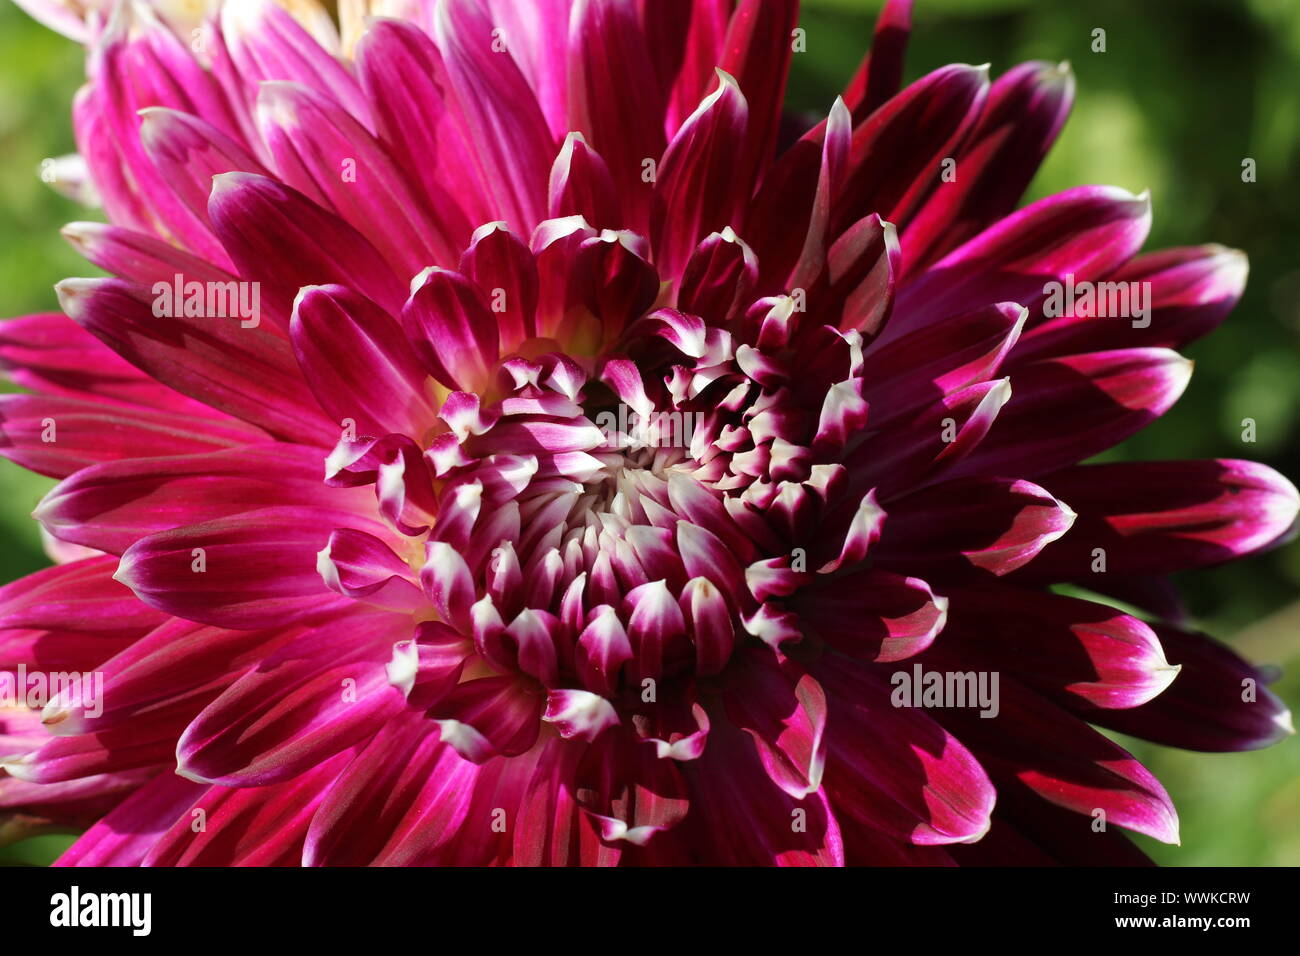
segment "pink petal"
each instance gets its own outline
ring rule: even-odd
[[[1152,222],[1149,197],[1132,195],[1114,187],[1083,186],[1040,200],[1010,215],[970,239],[903,288],[884,336],[890,340],[950,314],[970,308],[974,304],[1013,301],[1028,305],[1039,302],[1046,294],[1045,284],[1073,275],[1076,281],[1096,279],[1128,260],[1143,244]]]
[[[992,83],[986,104],[966,143],[955,155],[956,180],[941,182],[904,231],[907,273],[911,276],[996,220],[1012,212],[1065,122],[1074,97],[1074,78],[1067,64],[1027,62],[1012,69]]]
[[[732,188],[736,165],[743,160],[748,106],[734,78],[719,71],[717,88],[701,102],[698,109],[687,119],[665,151],[657,175],[651,233],[654,244],[656,265],[662,277],[679,277],[697,244],[707,235],[733,224],[738,218],[744,202],[744,194]]]
[[[951,476],[979,474],[1014,474],[1032,478],[1077,462],[1119,443],[1163,414],[1178,400],[1190,379],[1192,362],[1166,349],[1127,349],[1046,360],[1018,370],[1012,378],[1012,398],[998,416],[997,424],[980,446],[950,471]]]
[[[435,423],[436,416],[426,374],[407,341],[399,322],[367,299],[341,286],[304,286],[295,301],[292,334],[293,346],[305,378],[322,406],[338,423],[351,420],[360,434],[375,435],[398,433],[421,439]]]
[[[1046,547],[1069,532],[1077,516],[1070,507],[1039,486],[1023,480],[980,478],[945,482],[891,501],[881,540],[872,548],[872,558],[885,567],[934,578],[967,575],[972,568],[1002,576],[1031,562]]]
[[[33,515],[55,537],[118,555],[146,535],[260,508],[301,503],[325,504],[339,493],[325,488],[320,479],[320,452],[282,442],[198,454],[174,455],[162,458],[134,457],[87,467],[62,482],[41,501]]]
[[[484,387],[498,355],[498,334],[494,315],[489,310],[480,290],[460,274],[432,266],[418,276],[411,296],[401,313],[402,323],[419,359],[433,376],[449,388],[473,391]]]
[[[925,581],[874,569],[869,569],[820,582],[807,588],[792,602],[807,628],[841,653],[858,659],[888,662],[906,659],[928,648],[945,625],[948,602],[945,597],[936,596]]]
[[[122,556],[115,578],[128,585],[145,604],[195,621],[229,627],[256,627],[293,621],[306,616],[326,615],[351,606],[351,600],[329,592],[316,569],[316,557],[335,527],[369,523],[349,512],[314,506],[270,507],[152,535],[138,540]]]
[[[533,93],[511,56],[494,51],[491,40],[494,27],[478,0],[451,0],[438,6],[434,16],[434,37],[444,58],[451,84],[464,110],[483,170],[483,182],[493,188],[493,218],[503,218],[522,231],[530,230],[545,217],[546,172],[555,154],[555,143]]]
[[[261,321],[259,315],[210,319],[202,316],[180,315],[161,320],[155,313],[159,296],[175,299],[175,283],[156,285],[151,289],[114,279],[66,279],[55,288],[66,313],[129,362],[178,391],[285,438],[332,442],[337,430],[318,411],[314,400],[303,387],[288,343]],[[254,304],[249,291],[248,305]]]
[[[238,679],[188,725],[177,746],[178,772],[191,779],[230,786],[263,786],[289,779],[324,763],[328,758],[365,739],[403,705],[403,694],[389,683],[386,669],[394,643],[410,635],[408,617],[368,609],[337,616],[263,658],[254,669]]]
[[[0,455],[34,472],[61,479],[86,467],[128,458],[200,453],[268,440],[267,434],[252,426],[232,419],[198,418],[182,413],[109,405],[101,401],[85,401],[34,394],[0,395]]]

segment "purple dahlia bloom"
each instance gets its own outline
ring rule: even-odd
[[[121,2],[110,13],[28,3],[89,43],[88,80],[73,108],[80,155],[109,222],[70,224],[68,239],[110,277],[60,283],[62,310],[0,325],[0,362],[29,393],[0,397],[3,455],[59,482],[35,513],[68,560],[0,590],[0,668],[101,674],[102,699],[75,687],[0,714],[0,823],[13,834],[51,823],[92,823],[61,864],[888,864],[1145,862],[1121,828],[1176,842],[1177,814],[1159,781],[1094,725],[1189,749],[1263,747],[1291,730],[1286,709],[1236,654],[1181,625],[1165,575],[1254,553],[1283,537],[1297,514],[1296,488],[1265,466],[1231,460],[1080,465],[1155,420],[1179,397],[1192,368],[1175,350],[1211,330],[1235,305],[1247,275],[1244,255],[1213,245],[1139,254],[1151,222],[1148,197],[1087,186],[1014,208],[1069,111],[1074,85],[1068,67],[1026,62],[991,82],[986,67],[947,66],[899,89],[911,3],[887,3],[870,55],[825,120],[800,135],[782,124],[782,91],[798,39],[796,3],[773,0],[406,0],[341,3],[341,31],[311,1],[219,1],[201,24],[165,7]],[[1146,322],[1105,315],[1095,299],[1052,304],[1052,282],[1148,290]]]

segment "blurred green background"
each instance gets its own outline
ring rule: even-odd
[[[1069,60],[1078,78],[1074,115],[1030,190],[1030,200],[1082,183],[1103,183],[1152,192],[1155,220],[1148,248],[1218,242],[1247,251],[1252,271],[1244,301],[1218,332],[1187,350],[1197,363],[1191,386],[1172,412],[1109,456],[1119,458],[1242,457],[1265,461],[1295,480],[1300,476],[1300,444],[1296,441],[1300,372],[1300,4],[1295,0],[952,0],[919,0],[906,72],[909,80],[949,62],[991,63],[995,76],[1023,59]],[[56,308],[51,285],[65,276],[95,274],[57,235],[61,223],[94,215],[43,186],[36,175],[42,160],[73,151],[68,104],[82,77],[82,51],[0,0],[0,316]],[[1123,740],[1156,773],[1174,798],[1182,820],[1181,848],[1136,838],[1159,862],[1170,865],[1300,865],[1300,737],[1251,754],[1190,754]],[[1295,708],[1300,691],[1300,543],[1237,564],[1188,576],[1181,583],[1200,625],[1255,661],[1280,665],[1285,675],[1274,689]],[[789,107],[824,113],[856,66],[869,41],[879,0],[804,0],[807,52],[795,58]],[[0,580],[8,581],[47,563],[30,512],[51,483],[0,460]],[[48,837],[0,850],[0,862],[45,863],[69,840]],[[1242,183],[1240,165],[1247,156],[1257,161],[1257,182]],[[1241,442],[1241,419],[1257,421],[1257,442]],[[1092,30],[1106,30],[1106,53],[1091,52]]]

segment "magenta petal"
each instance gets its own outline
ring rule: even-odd
[[[63,226],[62,234],[77,251],[93,264],[128,281],[151,287],[159,281],[172,285],[175,275],[180,274],[188,280],[225,283],[234,280],[234,276],[204,259],[188,253],[161,239],[134,231],[100,223],[74,222]]]
[[[777,866],[842,866],[844,859],[839,825],[823,790],[812,792],[800,801],[773,783],[755,749],[751,737],[733,726],[724,714],[714,714],[707,753],[699,773],[688,774],[690,811],[681,825],[681,833],[700,861],[712,865]],[[801,820],[803,827],[792,826],[792,820]]]
[[[230,627],[259,627],[332,612],[351,606],[350,600],[328,590],[316,569],[316,557],[335,527],[369,523],[349,512],[311,506],[271,507],[141,538],[123,554],[115,578],[128,585],[145,604],[196,621]]]
[[[231,172],[214,177],[209,205],[213,227],[244,278],[262,282],[272,317],[285,326],[289,322],[293,301],[302,285],[338,283],[361,293],[395,314],[407,296],[406,285],[369,241],[347,223],[323,209],[292,188],[275,180],[249,173]]]
[[[213,80],[174,33],[155,18],[147,6],[117,8],[87,65],[87,72],[98,94],[98,107],[116,145],[116,165],[143,201],[147,224],[132,216],[123,223],[173,240],[220,265],[227,265],[224,253],[204,223],[170,189],[141,144],[139,110],[159,106],[205,113],[210,122],[230,124],[227,103]],[[167,76],[168,82],[159,82],[159,76]]]
[[[975,304],[1013,301],[1028,305],[1039,302],[1047,293],[1044,284],[1072,275],[1076,281],[1097,279],[1129,259],[1140,248],[1151,226],[1151,209],[1148,195],[1134,196],[1117,188],[1084,186],[1042,199],[1004,218],[954,250],[902,290],[884,337],[893,338]]]
[[[537,740],[544,699],[517,677],[480,677],[461,683],[430,709],[429,714],[439,725],[443,739],[467,760],[482,763],[495,755],[516,756],[529,750]]]
[[[486,224],[475,230],[469,246],[460,259],[459,271],[481,289],[490,290],[496,299],[494,315],[498,329],[500,352],[509,353],[536,334],[535,320],[539,293],[537,263],[529,247],[501,222]]]
[[[568,135],[551,169],[549,185],[548,218],[557,218],[578,215],[598,229],[617,229],[627,224],[621,218],[618,195],[612,176],[603,158],[587,144],[581,133],[573,132]]]
[[[483,180],[493,191],[495,218],[502,218],[521,231],[531,230],[544,216],[546,194],[546,172],[555,154],[554,141],[535,97],[511,56],[493,50],[493,25],[478,0],[450,0],[437,6],[433,24],[435,40],[444,58],[450,82],[463,108],[483,171]]]
[[[999,773],[994,779],[999,797],[990,832],[977,843],[950,847],[950,856],[959,866],[1050,866],[1152,867],[1156,864],[1126,836],[1123,830],[1109,827],[1101,832],[1093,829],[1093,818],[1080,817],[1072,811],[1052,804],[1011,776]]]
[[[161,385],[127,362],[62,313],[42,313],[0,322],[0,367],[15,384],[51,396],[103,400],[147,408],[156,411],[177,411],[210,418],[224,418],[220,413]]]
[[[374,114],[378,139],[408,177],[413,177],[422,189],[427,208],[436,210],[448,233],[453,236],[496,215],[484,182],[466,119],[452,89],[442,57],[428,35],[413,22],[377,17],[358,41],[355,54],[358,76]]]
[[[138,456],[150,457],[213,451],[267,440],[268,435],[255,427],[233,419],[201,418],[171,411],[150,411],[146,409],[35,394],[0,395],[0,455],[37,473],[62,479],[83,468]]]
[[[700,103],[698,110],[687,119],[665,151],[658,170],[651,233],[654,243],[656,265],[662,277],[680,276],[697,244],[711,233],[732,225],[740,213],[745,196],[731,186],[736,166],[743,158],[748,107],[735,79],[719,71],[717,88]]]
[[[405,173],[362,125],[326,96],[295,83],[265,82],[258,91],[257,124],[283,182],[301,191],[323,208],[330,209],[364,235],[400,275],[412,275],[430,262],[452,262],[468,238],[469,224],[462,216],[430,214],[420,195],[408,187]]]
[[[751,120],[745,133],[745,148],[734,174],[736,178],[732,188],[747,198],[770,163],[780,124],[787,78],[794,49],[794,31],[798,21],[799,6],[797,0],[739,0],[728,27],[719,69],[734,77],[750,108]]]
[[[800,613],[809,630],[840,652],[858,659],[888,662],[906,659],[926,649],[944,627],[948,603],[946,598],[935,595],[924,581],[874,569],[870,569],[819,582],[802,591],[792,604]]]
[[[619,723],[619,718],[613,705],[607,699],[589,691],[568,689],[564,690],[553,690],[548,693],[547,705],[542,719],[555,726],[562,738],[592,741],[607,729]]]
[[[266,175],[267,171],[243,146],[203,119],[185,112],[161,107],[152,107],[143,111],[139,134],[144,147],[165,183],[200,221],[210,225],[208,202],[214,176],[233,171]]]
[[[1178,818],[1170,798],[1157,779],[1131,755],[1072,715],[1024,687],[1009,674],[1000,674],[998,714],[986,720],[977,709],[948,708],[942,714],[944,724],[954,730],[992,771],[1011,774],[1048,801],[1079,813],[1077,826],[1090,827],[1094,810],[1104,809],[1108,824],[1122,826],[1168,843],[1178,843]],[[937,647],[928,666],[957,672],[967,666],[960,659],[940,656]]]
[[[632,645],[617,613],[609,606],[600,606],[592,610],[591,619],[579,637],[576,654],[578,672],[585,685],[599,691],[610,692],[617,684],[620,671],[623,665],[634,657]]]
[[[295,353],[303,373],[322,407],[340,424],[350,420],[358,433],[367,435],[399,433],[421,439],[433,425],[436,417],[425,373],[405,337],[399,322],[367,299],[341,286],[304,286],[295,302],[291,330]]]
[[[321,46],[287,10],[270,0],[242,0],[220,7],[220,33],[223,44],[218,53],[228,55],[243,89],[251,100],[261,82],[268,80],[289,80],[326,92],[364,125],[369,122],[369,109],[356,79],[341,61]]]
[[[723,56],[734,0],[689,0],[683,4],[664,3],[646,4],[643,15],[647,20],[652,55],[662,58],[675,53],[673,41],[664,37],[680,37],[681,57],[675,76],[664,76],[670,70],[661,70],[661,79],[668,85],[664,130],[669,137],[695,109],[714,80],[714,71]]]
[[[828,270],[828,255],[832,240],[831,217],[843,189],[851,142],[852,128],[849,113],[842,100],[837,100],[832,107],[824,128],[821,163],[816,192],[813,200],[807,235],[800,257],[789,279],[789,285],[794,288],[809,288]]]
[[[568,82],[569,24],[574,0],[536,0],[524,6],[512,0],[486,0],[493,21],[502,31],[509,53],[528,82],[555,138],[562,138],[571,128],[568,117]]]
[[[153,626],[164,620],[163,615],[134,601],[126,588],[113,579],[114,558],[101,556],[45,569],[0,588],[0,628],[64,628],[94,631],[117,631]]]
[[[982,766],[965,746],[927,713],[915,708],[893,706],[887,673],[839,658],[824,658],[812,671],[827,690],[829,709],[825,787],[835,811],[870,827],[890,831],[918,845],[933,845],[977,841],[987,832],[996,794]],[[887,727],[887,732],[872,732],[872,728]]]
[[[262,786],[295,777],[365,738],[403,705],[403,694],[389,683],[387,671],[394,643],[410,635],[406,616],[368,610],[339,616],[266,656],[256,667],[237,680],[189,724],[177,745],[178,771],[191,779],[231,786]]]
[[[846,457],[853,489],[863,493],[874,487],[885,505],[897,494],[912,490],[937,477],[945,477],[967,457],[979,449],[999,420],[999,416],[1012,395],[1011,380],[1004,378],[974,384],[949,393],[909,420],[890,423],[861,444]]]
[[[498,334],[495,319],[479,289],[460,274],[431,266],[417,278],[410,298],[401,312],[401,321],[418,357],[433,376],[449,388],[473,391],[486,385],[490,371],[498,356]]]
[[[302,385],[288,342],[263,322],[250,291],[246,301],[239,292],[230,292],[239,302],[255,306],[241,319],[241,309],[227,307],[228,318],[186,314],[163,318],[155,313],[161,296],[178,306],[175,284],[192,282],[183,276],[173,282],[156,283],[152,289],[115,279],[66,279],[57,286],[61,303],[69,316],[134,365],[178,391],[290,440],[332,441],[336,431],[320,413]],[[189,302],[190,292],[185,290],[182,301]]]
[[[877,427],[920,409],[944,394],[994,377],[1020,337],[1028,310],[1014,303],[1002,303],[944,318],[900,338],[866,348],[863,357],[864,397],[873,405],[872,426]]]
[[[369,604],[398,611],[414,612],[426,607],[420,588],[410,567],[382,541],[372,535],[350,529],[337,529],[331,534],[328,544],[317,556],[317,568],[327,586],[339,593]]]
[[[707,236],[693,252],[685,267],[678,293],[677,307],[688,313],[700,316],[712,325],[723,326],[743,311],[757,282],[758,262],[752,250],[728,227]]]
[[[350,759],[350,752],[335,755],[293,779],[266,787],[210,787],[197,799],[189,812],[181,816],[150,850],[141,864],[147,866],[300,866],[307,827],[323,797]],[[201,829],[194,826],[200,818],[204,822]]]
[[[190,715],[196,713],[245,670],[279,646],[301,633],[297,629],[223,630],[172,617],[96,667],[103,672],[105,685],[112,690],[100,701],[65,691],[52,699],[42,712],[42,724],[53,734],[61,736],[96,733],[127,727],[134,721],[148,721],[152,713],[163,707],[188,705]]]
[[[869,53],[848,85],[844,98],[851,110],[855,124],[865,119],[890,98],[897,94],[902,84],[906,48],[911,28],[912,0],[887,0],[877,19]]]
[[[743,662],[729,676],[725,701],[728,717],[734,725],[747,732],[753,739],[763,765],[773,782],[795,799],[802,799],[820,788],[825,759],[827,711],[826,695],[817,681],[791,661],[779,662],[769,650],[754,650],[744,656]]]
[[[935,187],[942,159],[951,156],[955,145],[962,141],[982,110],[989,86],[987,67],[952,65],[941,68],[914,82],[887,102],[854,130],[843,190],[834,225],[840,231],[870,211],[902,228],[927,194]]]
[[[644,230],[650,205],[652,179],[645,179],[646,160],[658,161],[666,142],[662,123],[664,106],[647,39],[638,21],[637,5],[609,0],[576,0],[569,22],[569,126],[581,132],[607,163],[614,183],[618,185],[625,221],[618,225]]]
[[[624,728],[615,727],[608,730],[587,748],[576,771],[577,799],[606,843],[643,846],[680,823],[687,810],[685,782],[675,760],[659,758],[657,745],[652,741],[639,739]]]
[[[1002,576],[1030,563],[1046,547],[1070,531],[1077,515],[1070,507],[1039,486],[1024,480],[980,478],[944,482],[891,502],[881,538],[870,554],[883,567],[931,577],[964,574],[974,569]]]
[[[887,321],[892,309],[902,254],[894,226],[873,213],[849,227],[831,246],[827,254],[826,288],[814,296],[813,308],[824,316],[828,322],[843,330],[858,330],[865,336],[874,336]]]
[[[13,670],[20,664],[38,667],[48,672],[67,671],[87,672],[92,671],[114,655],[132,646],[134,642],[149,631],[152,622],[144,622],[139,626],[124,630],[114,628],[111,620],[102,620],[99,625],[105,630],[89,631],[80,630],[7,628],[0,639],[0,667]]]
[[[320,451],[285,443],[267,444],[201,454],[173,455],[164,458],[134,457],[91,466],[74,474],[48,493],[33,514],[48,531],[61,539],[118,555],[145,535],[261,508],[302,503],[326,504],[332,493],[320,483]]]
[[[118,225],[145,232],[154,232],[154,221],[136,185],[127,174],[116,140],[116,132],[105,108],[103,89],[88,83],[80,89],[74,97],[72,115],[78,150],[85,162],[91,179],[109,217]]]
[[[1268,547],[1282,540],[1294,523],[1300,503],[1300,495],[1286,478],[1264,465],[1237,460],[1208,460],[1200,461],[1140,462],[1079,466],[1064,470],[1042,481],[1076,508],[1080,516],[1076,529],[1066,538],[1048,548],[1023,574],[1040,581],[1088,580],[1096,575],[1097,548],[1104,554],[1106,572],[1124,575],[1161,574],[1235,559]]]
[[[1295,733],[1287,705],[1264,685],[1270,678],[1225,646],[1203,635],[1161,625],[1155,629],[1172,664],[1181,669],[1170,688],[1154,699],[1128,711],[1086,712],[1086,719],[1118,731],[1184,749],[1215,752],[1253,750],[1265,747]]]
[[[940,183],[904,231],[908,275],[915,273],[988,225],[1012,211],[1065,122],[1074,96],[1074,78],[1067,65],[1032,62],[1015,67],[992,83],[987,102],[966,143],[955,157],[956,181]]]
[[[1103,318],[1070,314],[1040,322],[1028,331],[1017,347],[1012,360],[1021,363],[1044,357],[1090,351],[1100,347],[1126,346],[1181,348],[1213,330],[1234,307],[1243,293],[1249,269],[1245,253],[1216,245],[1165,250],[1136,257],[1101,281],[1150,283],[1149,315],[1144,318]]]
[[[105,773],[117,773],[144,768],[162,769],[172,764],[177,738],[202,702],[185,699],[168,703],[151,711],[149,719],[99,733],[48,737],[44,743],[25,753],[0,754],[0,768],[19,779],[41,784],[62,782]]]
[[[1013,474],[1033,478],[1079,461],[1119,443],[1163,414],[1178,400],[1190,380],[1192,363],[1174,351],[1162,349],[1128,349],[1047,360],[1019,369],[1012,378],[1012,396],[987,438],[950,472],[951,476],[981,474]]]
[[[164,771],[85,832],[53,865],[62,867],[71,866],[103,867],[138,865],[158,838],[169,828],[174,820],[184,815],[207,788]]]
[[[972,668],[1012,673],[1041,693],[1066,706],[1092,706],[1109,709],[1134,708],[1162,695],[1179,674],[1178,667],[1169,663],[1155,632],[1143,621],[1102,604],[1036,591],[985,586],[948,588],[949,616],[941,641]],[[988,625],[995,618],[997,627]]]
[[[331,786],[309,825],[303,857],[304,865],[367,865],[382,857],[397,863],[399,854],[413,860],[448,843],[465,821],[479,768],[441,740],[437,724],[418,711],[407,711],[386,722]]]

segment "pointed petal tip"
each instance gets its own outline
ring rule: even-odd
[[[60,305],[64,312],[75,321],[84,311],[85,302],[96,286],[104,280],[92,278],[66,278],[55,284],[54,289]]]
[[[118,566],[112,575],[112,579],[134,591],[136,590],[131,573],[134,563],[133,548],[129,548],[123,554],[119,560]]]
[[[0,756],[0,772],[3,772],[16,779],[34,783],[31,768],[35,757],[30,753],[20,753]]]
[[[300,287],[295,295],[293,303],[293,313],[296,317],[298,313],[300,305],[306,298],[317,294],[328,295],[328,287],[323,284],[311,284]]]
[[[1052,495],[1052,500],[1058,508],[1065,522],[1064,527],[1044,537],[1050,542],[1056,540],[1068,532],[1072,528],[1078,517],[1078,513],[1067,503]]]
[[[982,840],[989,832],[992,826],[992,807],[990,807],[988,812],[984,817],[981,828],[977,831],[957,842],[963,844],[975,844]]]
[[[733,87],[737,92],[741,92],[738,82],[733,75],[720,67],[715,67],[715,74],[719,80],[720,84]]]
[[[104,229],[104,224],[87,221],[73,221],[62,226],[59,233],[75,247],[82,248],[88,245],[98,231]]]
[[[1159,696],[1171,685],[1183,669],[1183,665],[1172,665],[1166,662],[1154,667],[1152,671],[1152,690],[1148,698],[1139,703],[1144,703]],[[1163,661],[1163,650],[1160,657]]]
[[[74,707],[68,705],[60,695],[48,701],[41,712],[41,724],[54,735],[70,735],[88,732],[84,720],[67,723],[74,715]]]
[[[222,195],[264,178],[255,173],[234,170],[213,175],[210,197],[215,199]]]
[[[178,756],[178,761],[174,771],[176,775],[197,784],[204,785],[212,785],[213,781],[207,779],[193,771],[185,767],[180,757]]]

